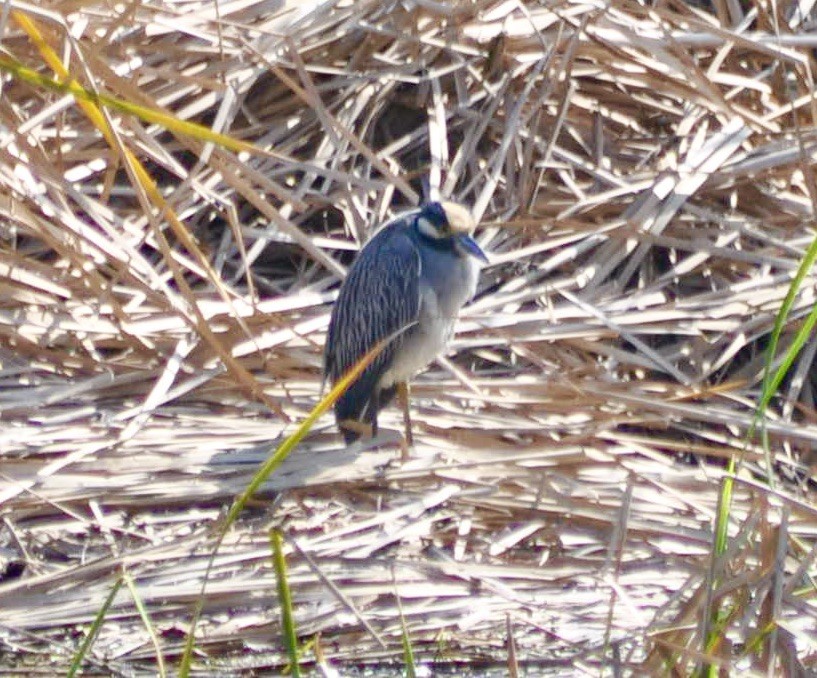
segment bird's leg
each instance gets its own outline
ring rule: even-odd
[[[407,447],[413,446],[414,442],[412,430],[412,425],[409,407],[409,397],[410,393],[408,383],[406,382],[399,382],[396,386],[396,391],[397,397],[402,409],[405,429],[405,440]]]

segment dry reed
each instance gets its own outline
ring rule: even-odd
[[[228,538],[217,557],[199,632],[196,672],[218,676],[281,667],[286,663],[266,535],[271,524],[285,531],[298,632],[341,672],[363,665],[396,672],[402,658],[398,597],[418,661],[444,671],[505,667],[512,637],[514,661],[533,675],[687,673],[699,659],[707,582],[717,574],[716,596],[731,611],[716,661],[743,675],[816,670],[814,588],[817,512],[810,472],[817,435],[811,364],[817,341],[810,341],[767,421],[776,484],[769,486],[763,448],[745,437],[754,415],[766,336],[814,232],[815,94],[811,3],[578,1],[509,1],[248,2],[3,4],[32,18],[80,85],[245,139],[270,153],[240,155],[110,110],[116,145],[109,144],[70,97],[4,75],[0,100],[0,661],[3,673],[62,670],[123,568],[134,577],[170,666],[179,655],[205,567],[215,519],[283,435],[313,407],[319,395],[321,351],[330,301],[353,252],[379,220],[420,200],[424,176],[443,194],[473,206],[482,223],[477,236],[492,260],[460,325],[453,353],[416,380],[414,404],[418,443],[412,460],[400,464],[393,431],[365,449],[344,450],[329,418],[287,462]],[[127,589],[121,588],[89,657],[88,670],[127,675],[155,672],[156,650]],[[743,458],[732,513],[730,550],[713,564],[710,552],[724,459]],[[172,229],[127,170],[124,147],[141,160],[193,240]],[[2,10],[3,53],[51,77],[31,37]],[[790,323],[792,331],[815,302],[811,272]],[[383,424],[399,431],[399,414],[389,411]],[[227,369],[219,347],[236,361]]]

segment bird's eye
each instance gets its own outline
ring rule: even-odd
[[[438,239],[442,237],[441,229],[438,227],[425,217],[419,217],[417,221],[417,225],[420,232],[428,238]]]

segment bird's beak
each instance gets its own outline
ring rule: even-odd
[[[484,252],[473,238],[466,234],[460,234],[457,239],[459,245],[466,254],[470,255],[488,265],[488,259]]]

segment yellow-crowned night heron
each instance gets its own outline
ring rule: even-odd
[[[450,202],[429,202],[388,222],[367,243],[348,272],[332,312],[324,355],[324,374],[333,384],[380,341],[392,337],[384,349],[336,403],[335,412],[338,425],[347,443],[355,441],[365,430],[377,435],[378,412],[398,393],[403,409],[407,444],[412,444],[411,424],[408,409],[408,381],[443,351],[450,339],[458,312],[475,292],[481,262],[487,262],[485,255],[471,236],[475,224],[471,213],[463,206]]]

